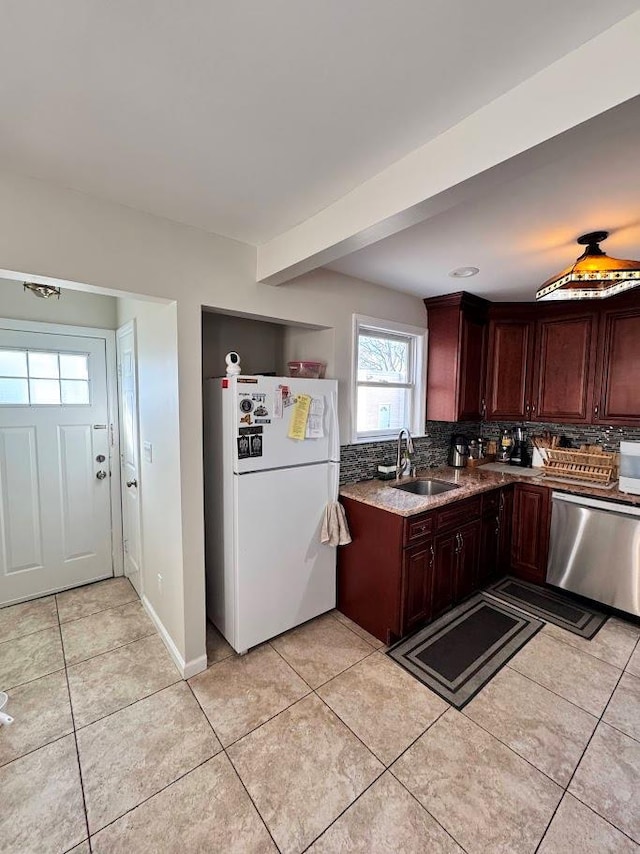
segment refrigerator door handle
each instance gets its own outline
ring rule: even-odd
[[[336,463],[329,463],[329,501],[337,501],[339,493],[339,478],[340,466]]]
[[[337,392],[331,392],[331,417],[329,427],[330,432],[329,455],[330,460],[336,462],[340,462],[340,447],[339,426],[337,404]]]

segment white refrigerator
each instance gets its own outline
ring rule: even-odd
[[[326,504],[337,499],[339,476],[339,440],[337,410],[337,381],[254,376],[239,376],[205,381],[205,479],[207,616],[237,652],[243,652],[336,606],[336,549],[320,543],[320,532]],[[311,407],[303,438],[290,438],[291,425],[299,407],[295,402],[302,394],[311,398]]]

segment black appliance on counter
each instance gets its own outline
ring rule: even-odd
[[[467,459],[470,453],[469,448],[469,439],[467,435],[463,434],[454,434],[451,439],[451,443],[449,451],[449,465],[455,468],[464,468],[467,464]]]
[[[509,462],[510,465],[522,467],[530,467],[532,461],[525,429],[520,427],[516,427],[513,432],[513,442]]]

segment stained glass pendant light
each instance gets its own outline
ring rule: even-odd
[[[608,237],[609,231],[598,231],[579,236],[577,243],[586,247],[583,253],[573,264],[549,279],[540,287],[536,294],[536,300],[581,300],[606,298],[630,289],[640,286],[640,261],[622,260],[609,257],[600,249],[599,244]]]

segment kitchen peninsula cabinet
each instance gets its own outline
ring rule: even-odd
[[[486,349],[487,301],[465,292],[423,300],[427,309],[429,330],[427,368],[427,420],[455,422],[456,421],[478,420],[484,415],[484,384]]]
[[[481,537],[481,497],[460,500],[425,513],[406,518],[355,500],[342,497],[352,537],[352,543],[340,549],[338,564],[338,609],[383,642],[388,643],[409,633],[477,590]]]
[[[545,583],[550,529],[550,491],[548,487],[525,483],[515,484],[511,545],[511,570],[514,575],[525,580],[540,584]]]

